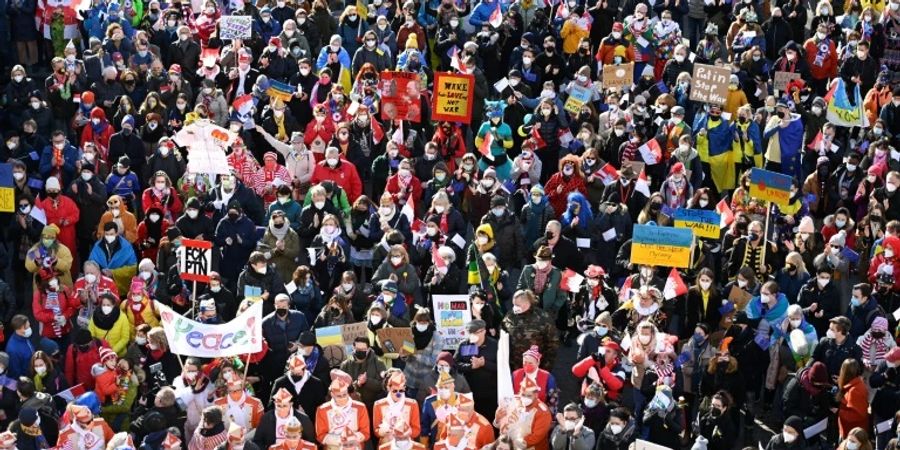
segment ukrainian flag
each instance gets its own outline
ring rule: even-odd
[[[316,341],[321,347],[334,346],[343,346],[343,338],[340,326],[332,326],[328,327],[316,328]]]
[[[702,118],[698,121],[699,127],[694,129],[706,130],[706,134],[697,134],[697,149],[702,162],[709,164],[712,178],[719,192],[736,188],[736,164],[739,160],[741,154],[736,154],[732,145],[733,139],[733,126],[722,119],[712,120],[707,117]]]

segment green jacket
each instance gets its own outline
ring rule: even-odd
[[[561,271],[557,268],[553,266],[547,279],[546,285],[540,297],[540,303],[543,310],[550,311],[557,311],[562,308],[567,298],[567,293],[560,289]],[[517,284],[517,290],[526,289],[534,291],[535,269],[534,264],[526,265],[523,269]]]
[[[345,221],[349,218],[351,206],[346,193],[343,188],[338,188],[332,195],[331,199],[333,204],[343,215],[342,220]],[[312,203],[312,195],[307,195],[304,200],[303,207],[304,208]]]

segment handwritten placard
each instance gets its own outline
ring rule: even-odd
[[[787,89],[787,84],[796,79],[800,79],[802,77],[799,73],[780,71],[776,71],[774,78],[774,89],[779,91],[783,91]]]
[[[421,94],[419,88],[419,77],[417,73],[392,71],[383,71],[380,75],[381,113],[382,119],[387,121],[396,119],[405,120],[417,123],[421,121],[421,111],[420,104]]]
[[[472,119],[472,111],[474,100],[474,76],[470,74],[435,72],[433,103],[433,115],[432,120],[439,121],[459,122],[469,124]]]
[[[728,86],[730,79],[731,71],[726,68],[702,64],[695,64],[691,83],[690,100],[705,103],[720,105],[725,105],[728,94]]]
[[[605,65],[603,68],[602,81],[604,88],[621,88],[631,86],[633,83],[634,63],[627,63],[629,64],[613,65]]]
[[[221,16],[219,24],[220,29],[219,34],[220,39],[247,39],[251,38],[252,32],[252,16],[242,16],[231,15],[227,16]]]

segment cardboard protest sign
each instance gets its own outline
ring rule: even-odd
[[[410,327],[392,327],[390,328],[383,328],[376,331],[376,335],[382,348],[389,353],[399,353],[402,355],[408,355],[415,352],[415,348],[412,333]],[[411,345],[412,351],[409,350]]]
[[[352,353],[353,342],[355,338],[368,336],[368,331],[366,327],[366,322],[359,322],[357,323],[331,326],[327,327],[317,327],[315,330],[317,343],[323,348],[323,355],[329,362],[331,366],[335,366],[339,364],[344,360],[346,355]]]
[[[782,207],[787,207],[790,202],[790,191],[792,183],[792,179],[790,176],[757,168],[753,168],[750,175],[750,196],[765,201],[770,201]]]
[[[799,73],[780,71],[776,71],[775,73],[773,85],[775,90],[781,91],[785,91],[789,82],[795,79],[799,79],[802,77]]]
[[[728,86],[730,81],[731,71],[727,68],[695,63],[691,81],[690,100],[705,103],[720,105],[725,105],[728,94]]]
[[[472,111],[474,100],[474,76],[470,74],[435,72],[434,89],[432,111],[433,109],[432,120],[439,121],[459,122],[469,124],[472,120]]]
[[[467,337],[466,326],[472,319],[467,295],[433,295],[433,309],[436,325],[436,331],[443,341],[443,348],[449,350],[455,350]]]
[[[613,65],[607,65],[603,66],[602,81],[604,88],[622,88],[631,86],[633,83],[634,63],[627,63],[629,64]]]
[[[229,15],[220,17],[219,22],[219,37],[222,39],[247,39],[251,38],[252,32],[252,16],[233,16]]]
[[[383,71],[380,75],[379,90],[381,98],[381,119],[387,121],[397,119],[419,123],[421,120],[421,110],[420,106],[421,98],[419,75],[415,73],[407,72]]]
[[[677,208],[674,213],[674,225],[678,228],[689,228],[694,230],[694,234],[699,237],[718,239],[721,233],[721,229],[720,225],[721,221],[720,215],[714,211],[698,209]]]
[[[178,249],[178,260],[180,276],[183,280],[201,282],[209,282],[209,273],[212,269],[212,242],[201,240],[182,239],[182,244]]]
[[[262,350],[262,302],[256,302],[230,322],[216,325],[200,323],[185,317],[177,313],[169,307],[157,301],[154,305],[160,313],[161,320],[171,352],[179,355],[212,358],[241,355],[256,353]]]
[[[564,105],[564,109],[572,114],[577,115],[580,111],[582,106],[590,102],[592,95],[592,90],[590,87],[578,86],[573,86],[569,91],[569,95]]]
[[[752,298],[751,294],[737,286],[738,285],[733,285],[730,291],[727,299],[735,304],[735,309],[739,311],[745,309],[746,306]]]
[[[693,237],[691,229],[634,224],[631,257],[631,264],[644,264],[658,266],[685,268],[689,267]]]

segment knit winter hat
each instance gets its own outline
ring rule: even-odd
[[[876,317],[873,322],[871,328],[874,331],[879,331],[886,332],[888,329],[888,322],[886,318],[882,317]]]
[[[846,231],[842,230],[836,234],[831,237],[828,243],[833,246],[838,246],[842,247],[846,245]]]
[[[804,216],[801,220],[797,232],[800,233],[814,233],[815,229],[812,218],[809,216]]]
[[[109,359],[113,359],[117,358],[117,356],[115,352],[111,349],[107,347],[101,347],[100,351],[99,352],[100,357],[100,361],[104,363]]]

